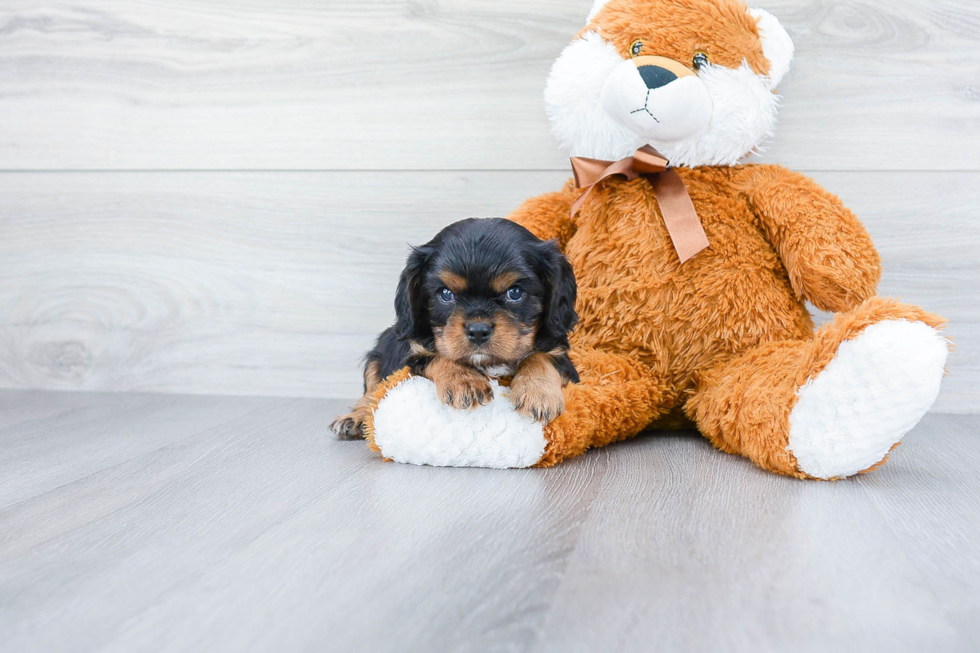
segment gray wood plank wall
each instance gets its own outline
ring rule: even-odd
[[[297,0],[175,0],[166,4],[141,0],[4,0],[0,16],[0,387],[352,397],[359,391],[358,361],[374,334],[390,322],[393,285],[409,243],[423,242],[442,225],[465,216],[505,215],[524,198],[557,187],[569,173],[543,116],[541,92],[551,62],[583,22],[592,0],[333,0],[316,4]],[[963,413],[980,409],[980,5],[970,0],[758,0],[782,20],[798,45],[796,65],[780,88],[785,97],[776,139],[763,159],[802,169],[839,195],[867,222],[886,263],[882,291],[946,315],[957,347],[937,410]]]

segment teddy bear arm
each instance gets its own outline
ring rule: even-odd
[[[434,383],[424,376],[412,376],[407,366],[383,381],[369,398],[364,430],[368,445],[387,459],[409,463],[445,466],[512,467],[548,467],[597,447],[632,437],[663,416],[676,404],[676,392],[648,365],[634,357],[581,346],[569,352],[581,379],[562,388],[564,407],[559,416],[546,426],[514,409],[514,384],[507,390],[492,380],[493,400],[471,410],[461,410],[447,405],[438,397]]]
[[[561,191],[548,193],[528,199],[506,218],[523,226],[543,240],[556,239],[562,249],[574,234],[576,229],[574,220],[571,215],[571,207],[581,192],[575,188],[573,182],[569,181]]]
[[[780,256],[796,293],[822,310],[837,312],[849,310],[875,294],[881,273],[880,258],[866,229],[851,211],[836,197],[805,176],[778,166],[756,166],[749,170],[747,194],[761,226]]]

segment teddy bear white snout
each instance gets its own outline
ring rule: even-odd
[[[677,62],[663,57],[644,56],[625,60],[614,68],[602,87],[601,102],[604,109],[617,122],[647,140],[658,143],[672,143],[696,137],[708,126],[712,115],[712,100],[707,88],[693,71]]]

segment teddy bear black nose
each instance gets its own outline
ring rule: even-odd
[[[648,89],[652,90],[660,88],[677,79],[677,75],[670,71],[662,67],[654,65],[644,65],[637,68]]]
[[[468,340],[472,343],[477,345],[481,345],[488,341],[493,331],[493,326],[485,322],[473,322],[465,325],[465,332]]]

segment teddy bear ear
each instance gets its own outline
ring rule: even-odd
[[[795,49],[792,39],[775,16],[763,9],[752,8],[748,11],[757,21],[758,28],[762,41],[764,54],[770,63],[769,84],[771,88],[775,88],[789,70]]]
[[[592,20],[600,11],[609,0],[594,0],[594,3],[586,21],[587,24],[591,22]]]

